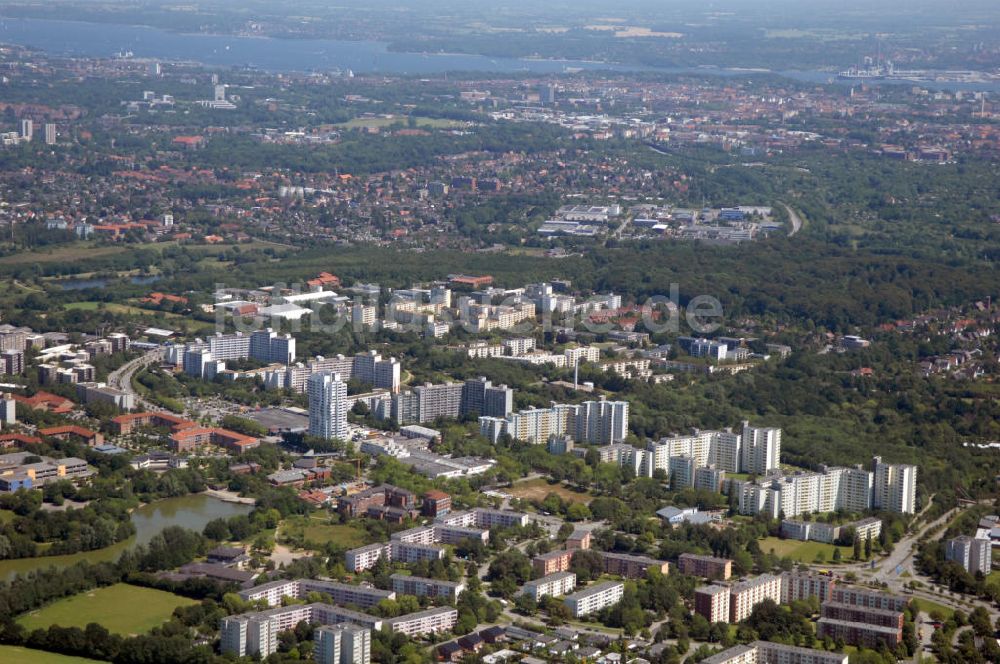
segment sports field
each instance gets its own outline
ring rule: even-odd
[[[120,583],[110,586],[96,589],[63,599],[20,617],[17,621],[28,630],[48,627],[52,625],[84,627],[91,622],[99,623],[112,632],[124,635],[144,633],[166,621],[176,607],[196,604],[196,601],[163,591]]]
[[[96,664],[98,660],[64,655],[16,646],[1,645],[0,650],[0,662],[7,664]]]
[[[853,547],[837,547],[833,545],[810,541],[806,542],[789,539],[780,539],[776,537],[768,537],[761,540],[759,544],[762,551],[768,553],[773,549],[775,554],[782,557],[789,557],[798,562],[811,563],[817,560],[817,554],[822,553],[824,562],[833,563],[833,554],[836,549],[840,549],[842,561],[846,562],[852,559],[853,553]]]
[[[588,494],[577,492],[562,484],[551,484],[546,480],[540,478],[516,483],[504,492],[518,498],[541,501],[551,493],[557,494],[565,501],[572,503],[589,503],[593,497]]]

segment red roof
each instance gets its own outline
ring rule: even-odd
[[[43,436],[57,436],[67,434],[71,434],[86,438],[92,438],[96,436],[96,433],[88,429],[73,425],[60,426],[43,429],[39,429],[38,433]]]
[[[17,402],[22,403],[34,409],[41,409],[48,410],[55,413],[65,413],[71,411],[74,406],[74,402],[63,397],[42,391],[31,397],[25,397],[20,395],[12,394],[11,398]]]
[[[19,443],[23,445],[32,444],[39,444],[42,442],[39,438],[22,434],[13,433],[0,435],[0,447],[9,447],[8,443]]]

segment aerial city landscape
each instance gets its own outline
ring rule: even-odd
[[[1000,5],[987,1],[748,0],[692,1],[278,0],[0,0],[0,664],[215,664],[244,662],[344,664],[855,664],[1000,662]]]

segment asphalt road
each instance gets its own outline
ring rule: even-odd
[[[158,349],[149,352],[128,362],[109,374],[107,382],[110,387],[117,389],[128,394],[134,395],[137,405],[148,410],[151,406],[137,392],[132,383],[132,379],[136,372],[152,363],[162,359],[162,351]]]

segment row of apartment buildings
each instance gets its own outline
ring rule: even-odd
[[[485,543],[489,537],[490,530],[497,528],[522,527],[528,525],[528,515],[524,513],[486,508],[477,508],[462,512],[450,512],[435,519],[433,525],[419,526],[392,534],[390,542],[376,543],[345,551],[345,566],[350,571],[361,572],[371,568],[381,559],[396,562],[410,563],[443,559],[446,549],[440,544],[456,544],[468,539],[477,539]]]
[[[534,408],[508,414],[504,417],[482,416],[479,420],[481,434],[493,443],[497,442],[501,436],[508,435],[514,439],[536,444],[545,444],[553,436],[560,437],[567,436],[578,442],[603,445],[621,443],[628,434],[629,403],[625,401],[609,401],[602,399],[595,401],[587,401],[580,404],[553,404],[548,408]]]
[[[363,642],[348,647],[347,653],[370,653],[370,631],[384,628],[411,636],[449,632],[457,622],[458,611],[451,607],[437,607],[389,619],[384,619],[330,604],[311,603],[307,604],[297,604],[223,618],[220,625],[221,647],[223,654],[231,654],[241,657],[254,657],[265,658],[277,651],[279,633],[293,628],[301,622],[314,623],[322,626],[338,626],[347,624],[368,632],[368,647],[364,647],[365,636],[356,636]],[[333,646],[318,644],[317,650],[327,649],[332,652]],[[343,641],[337,652],[345,653]],[[363,660],[356,662],[352,659],[352,664],[368,664]]]
[[[225,369],[225,361],[232,360],[254,359],[262,362],[288,364],[294,362],[296,354],[296,339],[290,335],[281,335],[269,328],[251,332],[248,336],[239,331],[231,334],[218,333],[204,340],[198,339],[188,344],[176,344],[167,348],[165,358],[167,363],[184,368],[184,372],[190,375],[211,380]]]
[[[780,605],[815,597],[821,604],[821,616],[818,622],[818,635],[844,639],[848,644],[877,647],[882,643],[894,648],[902,641],[903,613],[910,601],[906,597],[867,589],[839,585],[834,577],[810,573],[787,572],[779,576],[765,574],[732,584],[715,583],[697,588],[695,594],[694,611],[710,622],[739,623],[749,618],[755,606],[769,599]]]

